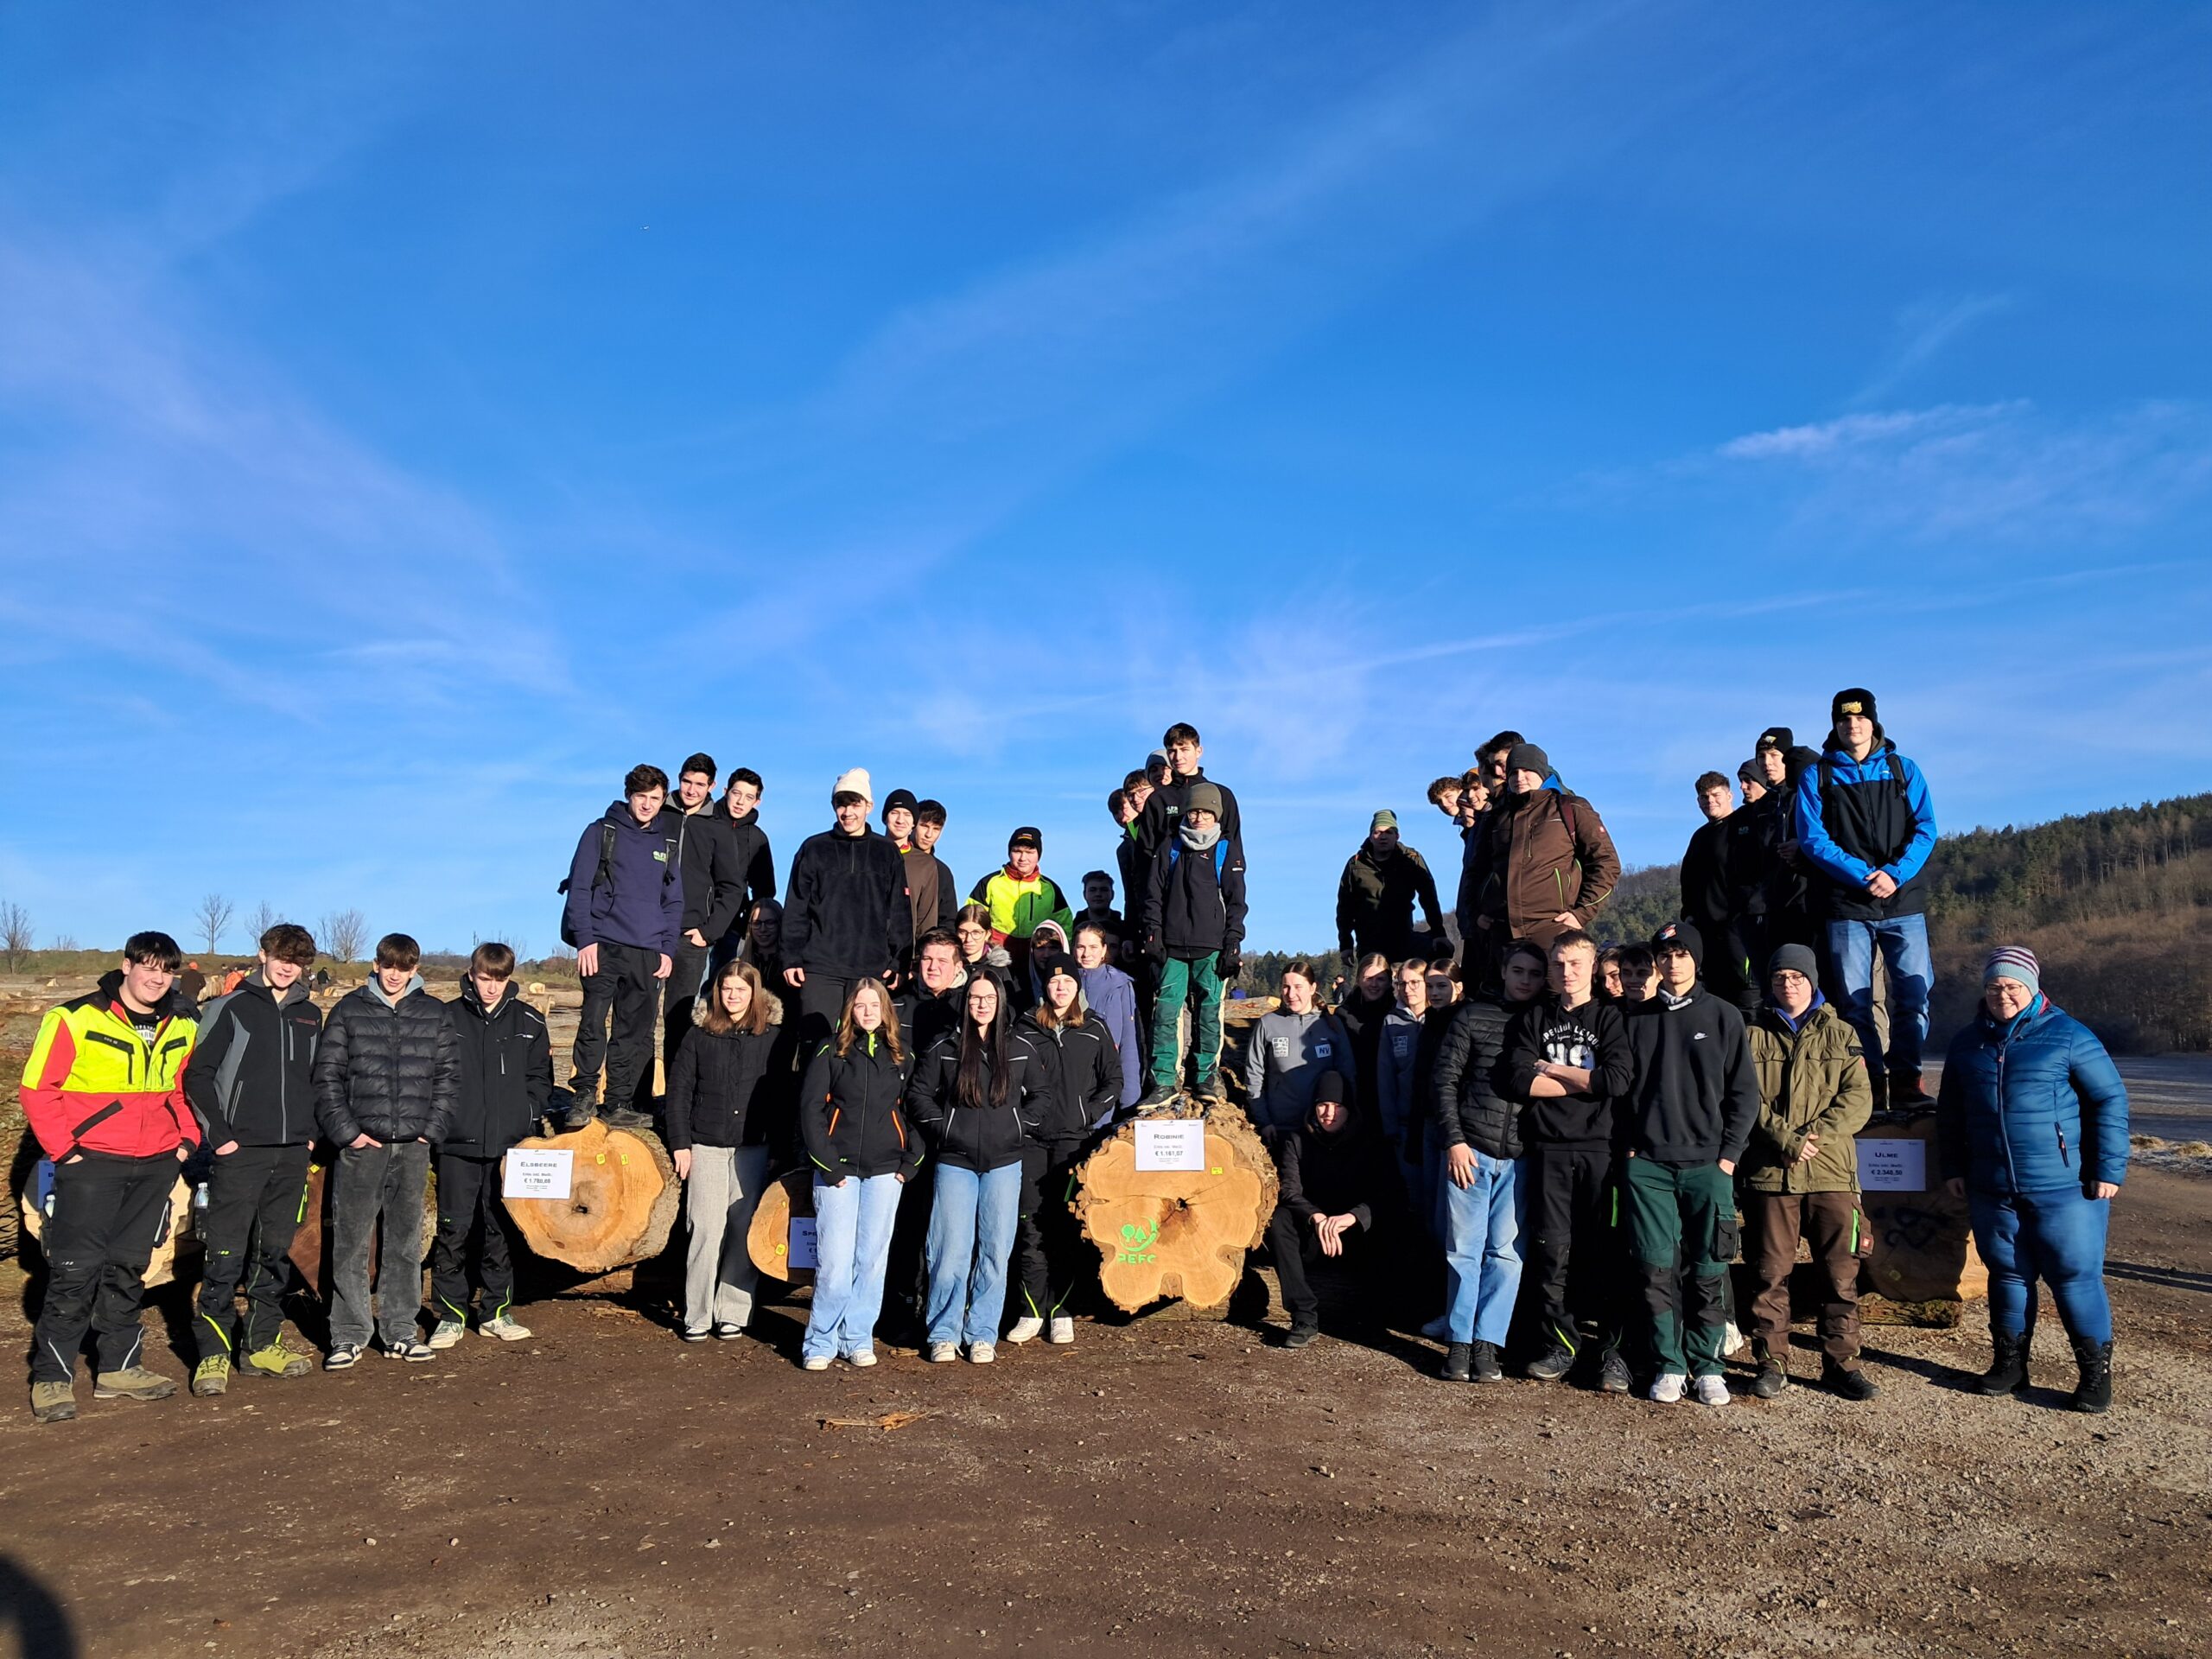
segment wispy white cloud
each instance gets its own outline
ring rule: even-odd
[[[1981,425],[2023,405],[1996,404],[1978,406],[1940,406],[1926,410],[1850,415],[1820,423],[1786,427],[1742,435],[1720,445],[1716,453],[1724,459],[1739,461],[1778,459],[1803,460],[1834,455],[1935,432],[1956,431]]]
[[[2012,308],[2016,300],[2009,292],[1925,298],[1907,308],[1898,320],[1894,341],[1866,384],[1849,401],[1855,405],[1872,404],[1889,397],[1961,335],[1984,321]]]

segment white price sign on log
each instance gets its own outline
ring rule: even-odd
[[[1920,1192],[1927,1191],[1926,1166],[1927,1141],[1916,1139],[1893,1137],[1870,1137],[1858,1139],[1857,1147],[1862,1191]]]
[[[1155,1122],[1141,1122],[1135,1125],[1135,1170],[1141,1173],[1205,1173],[1205,1128],[1203,1122],[1196,1119]]]
[[[570,1149],[529,1149],[516,1147],[506,1153],[504,1168],[503,1197],[563,1200],[570,1198],[574,1154]]]
[[[816,1217],[794,1216],[791,1220],[788,1241],[789,1265],[795,1269],[816,1269],[819,1268]]]

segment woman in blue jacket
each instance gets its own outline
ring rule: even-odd
[[[1986,1395],[2016,1392],[2026,1384],[2037,1280],[2050,1287],[2076,1356],[2080,1382],[2070,1402],[2075,1410],[2101,1414],[2110,1406],[2113,1325],[2103,1273],[2110,1203],[2124,1179],[2130,1150],[2126,1092],[2112,1060],[2094,1036],[2041,995],[2037,959],[2024,947],[2003,947],[1991,953],[1985,968],[1982,1009],[1951,1044],[1937,1100],[1937,1134],[1948,1191],[1968,1202],[1976,1245],[1989,1271],[1993,1362],[1977,1386]]]

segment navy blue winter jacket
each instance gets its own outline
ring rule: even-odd
[[[2001,1023],[1983,1009],[1950,1045],[1937,1099],[1937,1136],[1945,1177],[1964,1179],[1975,1191],[1995,1195],[2056,1191],[2096,1182],[2123,1183],[2130,1151],[2128,1105],[2125,1087],[2111,1058],[2092,1033],[2040,995],[2010,1023]]]
[[[683,901],[678,849],[681,817],[664,809],[651,825],[639,826],[624,800],[617,800],[582,832],[572,858],[564,914],[564,934],[575,947],[608,942],[673,955],[680,936]],[[607,881],[597,880],[607,825],[614,830]]]

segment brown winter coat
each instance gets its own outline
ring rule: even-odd
[[[1825,1001],[1809,1010],[1794,1034],[1773,1007],[1763,1007],[1747,1032],[1762,1102],[1758,1122],[1738,1174],[1746,1189],[1766,1195],[1859,1192],[1855,1135],[1872,1118],[1872,1088],[1858,1033]],[[1811,1160],[1800,1165],[1798,1158],[1807,1135],[1815,1135],[1818,1147]]]
[[[1520,799],[1510,810],[1495,809],[1484,816],[1478,901],[1480,913],[1507,927],[1510,937],[1528,938],[1546,948],[1567,925],[1554,919],[1560,912],[1572,912],[1575,926],[1586,927],[1620,879],[1621,863],[1610,836],[1595,809],[1580,797],[1546,788]]]

